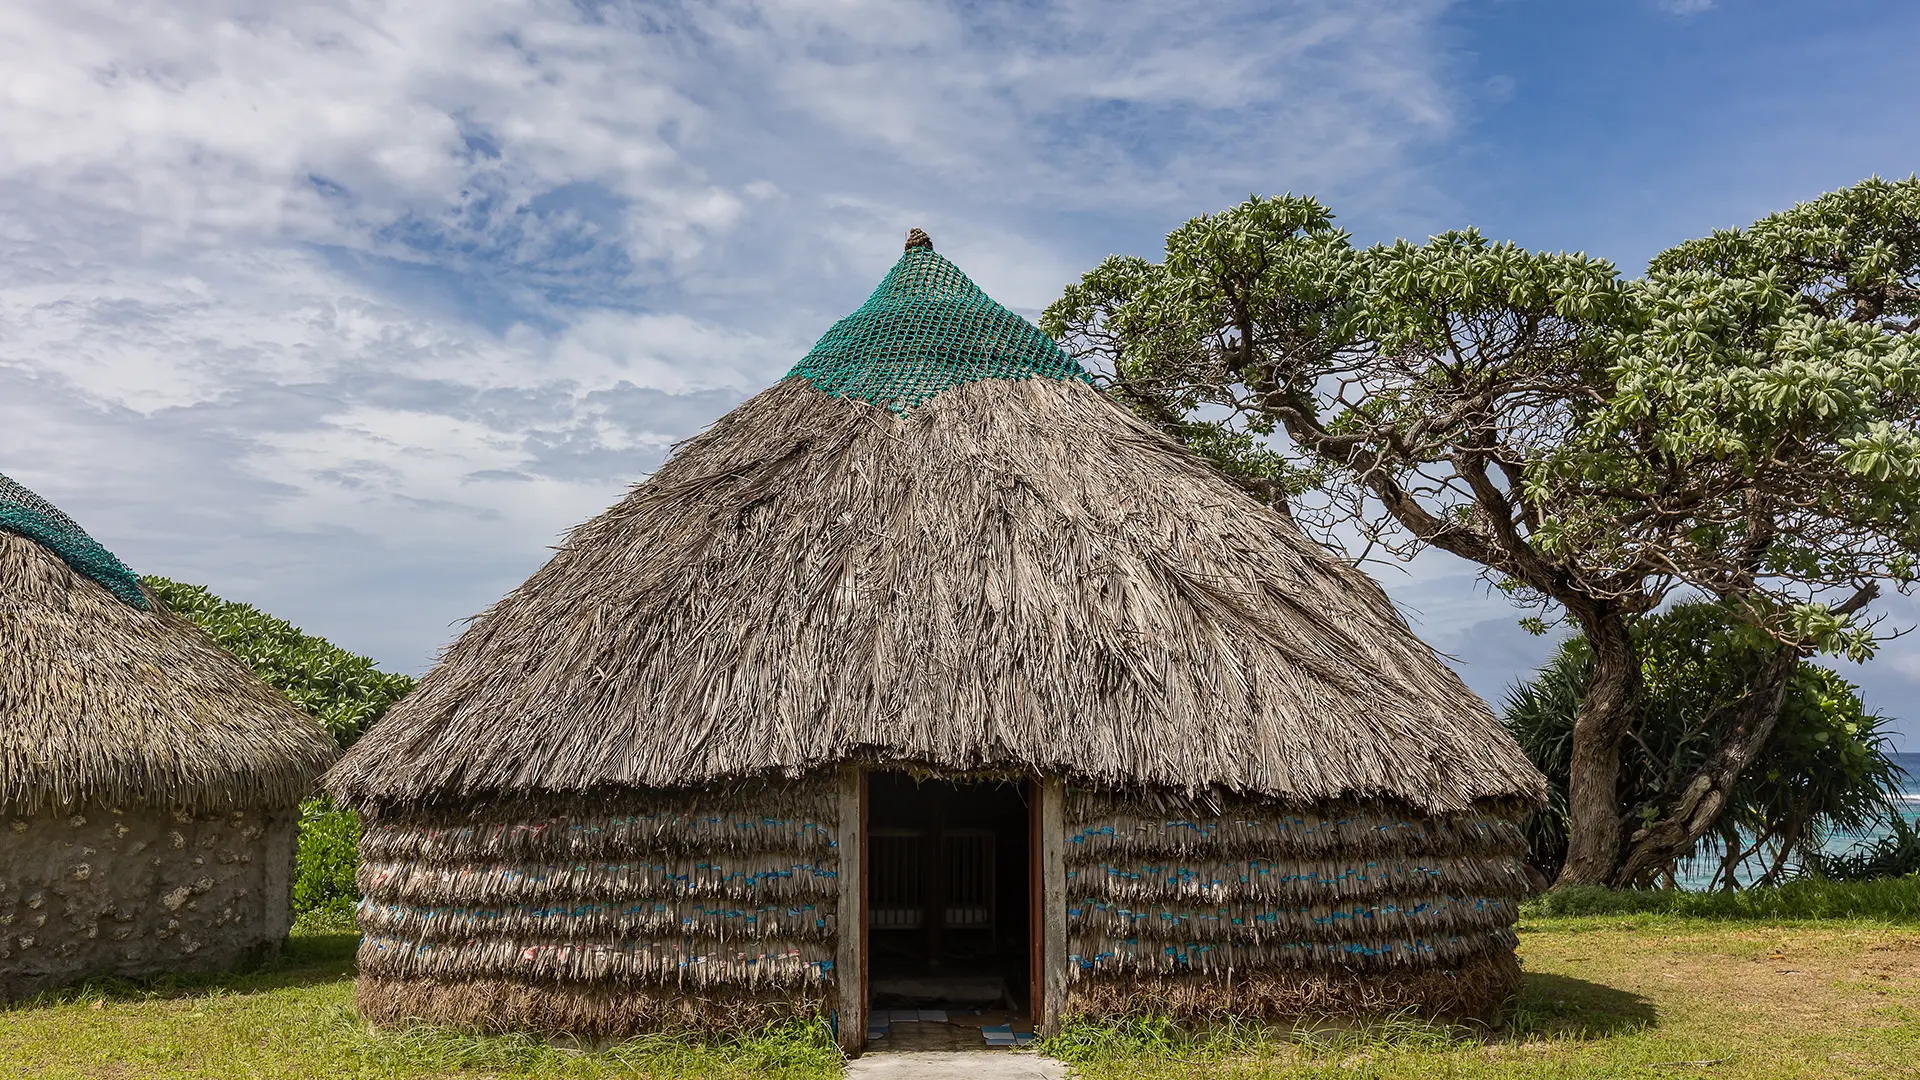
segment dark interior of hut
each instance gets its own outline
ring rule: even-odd
[[[1027,785],[1016,782],[953,783],[879,771],[868,775],[868,860],[869,983],[873,1009],[931,1008],[1024,1011],[1029,993],[1029,810]]]

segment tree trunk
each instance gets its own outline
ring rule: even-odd
[[[1581,621],[1596,664],[1575,720],[1568,786],[1569,840],[1567,857],[1555,886],[1606,884],[1612,874],[1620,852],[1621,823],[1618,790],[1622,742],[1639,702],[1642,681],[1638,658],[1625,617],[1602,610]]]
[[[1801,649],[1780,644],[1741,703],[1733,725],[1714,753],[1699,767],[1661,818],[1636,832],[1629,840],[1629,850],[1610,880],[1615,887],[1631,887],[1667,861],[1684,857],[1696,847],[1700,838],[1717,823],[1734,786],[1771,737],[1785,703],[1786,692],[1801,659]]]
[[[1779,884],[1783,878],[1786,864],[1806,827],[1808,816],[1803,805],[1796,805],[1785,828],[1778,836],[1778,846],[1771,864],[1764,876],[1755,883],[1757,887]]]
[[[1718,828],[1723,848],[1722,862],[1716,880],[1716,885],[1721,891],[1732,892],[1738,888],[1737,869],[1743,858],[1743,850],[1737,829],[1723,822]]]

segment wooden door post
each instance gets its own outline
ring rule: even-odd
[[[1039,1035],[1050,1036],[1058,1033],[1067,992],[1068,966],[1067,903],[1064,858],[1064,781],[1057,777],[1044,777],[1040,782],[1039,827],[1041,886],[1037,891],[1041,897],[1043,992],[1035,1017]]]
[[[864,1048],[868,1026],[866,976],[866,819],[864,770],[854,765],[840,769],[837,778],[838,903],[836,913],[837,944],[835,958],[836,1011],[838,1044],[848,1055],[858,1055]]]

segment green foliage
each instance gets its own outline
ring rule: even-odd
[[[368,658],[351,653],[247,604],[223,600],[202,587],[150,576],[144,580],[170,609],[194,622],[252,669],[258,676],[325,724],[344,748],[349,746],[387,710],[413,688],[415,680],[407,675],[382,672]]]
[[[1588,886],[1574,886],[1558,889],[1523,905],[1523,918],[1625,915],[1656,915],[1707,919],[1788,920],[1860,919],[1909,922],[1920,918],[1920,876],[1911,875],[1852,882],[1837,882],[1808,878],[1790,881],[1778,886],[1734,891],[1699,891],[1664,889],[1619,890]]]
[[[1250,477],[1315,525],[1357,520],[1368,537],[1403,552],[1465,534],[1450,491],[1419,475],[1423,467],[1446,463],[1454,447],[1481,439],[1491,415],[1512,415],[1503,430],[1524,440],[1548,440],[1571,422],[1561,389],[1574,375],[1602,370],[1605,342],[1631,319],[1628,292],[1610,263],[1580,255],[1537,253],[1490,241],[1472,229],[1441,234],[1423,245],[1401,242],[1356,251],[1327,208],[1308,197],[1260,198],[1191,221],[1169,235],[1163,263],[1116,255],[1090,271],[1044,312],[1042,324],[1080,358],[1107,372],[1115,397],[1243,482]],[[1402,511],[1418,508],[1417,520],[1394,520],[1379,501],[1383,489],[1412,497],[1391,503]],[[1411,544],[1393,540],[1396,528],[1413,534]]]
[[[1867,711],[1854,688],[1829,669],[1802,661],[1789,684],[1783,710],[1771,739],[1732,791],[1717,831],[1718,842],[1749,845],[1743,850],[1773,849],[1777,866],[1792,852],[1804,862],[1817,856],[1820,839],[1837,831],[1857,831],[1899,816],[1892,800],[1901,790],[1899,771],[1890,758],[1884,719]],[[1767,662],[1774,645],[1720,606],[1696,601],[1635,622],[1634,631],[1645,689],[1637,725],[1624,748],[1620,798],[1634,821],[1652,821],[1722,741],[1721,732]],[[1574,723],[1594,662],[1582,637],[1567,640],[1533,680],[1510,691],[1502,713],[1506,725],[1549,780],[1549,805],[1526,823],[1533,862],[1551,876],[1558,871],[1568,843],[1567,791]]]
[[[1781,635],[1860,658],[1873,647],[1869,631],[1830,611],[1828,592],[1878,578],[1912,580],[1920,530],[1920,180],[1866,183],[1661,255],[1647,279],[1622,280],[1608,261],[1492,243],[1472,229],[1355,250],[1326,207],[1307,197],[1255,198],[1172,231],[1161,263],[1114,255],[1068,287],[1041,322],[1079,357],[1106,371],[1116,397],[1214,461],[1233,479],[1264,481],[1318,523],[1359,523],[1366,538],[1404,554],[1429,543],[1485,565],[1521,602],[1608,603],[1648,612],[1679,586],[1747,602],[1745,616]]]
[[[1920,538],[1920,269],[1920,179],[1890,182],[1873,179],[1761,220],[1747,229],[1722,231],[1663,253],[1635,289],[1637,324],[1617,336],[1593,410],[1525,477],[1529,498],[1563,507],[1552,543],[1562,550],[1605,551],[1615,563],[1631,557],[1636,537],[1610,518],[1666,519],[1673,572],[1706,591],[1729,597],[1767,598],[1752,614],[1776,633],[1861,660],[1873,650],[1870,629],[1833,615],[1819,593],[1879,577],[1910,583]]]
[[[354,909],[360,895],[356,884],[357,846],[361,831],[357,815],[351,810],[336,807],[326,798],[314,798],[302,801],[298,833],[298,850],[292,896],[294,912],[304,925],[350,927]]]
[[[1800,869],[1805,877],[1837,882],[1869,881],[1888,877],[1920,875],[1920,828],[1908,821],[1904,815],[1897,813],[1888,819],[1888,834],[1869,843],[1859,844],[1844,853],[1832,854],[1816,849],[1806,853]]]

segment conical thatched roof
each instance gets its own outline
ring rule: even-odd
[[[330,735],[191,623],[171,612],[115,558],[56,508],[0,475],[0,810],[19,812],[93,802],[200,809],[289,804],[298,799],[338,753]]]
[[[327,781],[336,795],[363,806],[698,783],[751,774],[795,774],[844,760],[1057,772],[1107,784],[1222,788],[1294,799],[1396,797],[1435,811],[1460,810],[1481,799],[1539,799],[1543,780],[1481,702],[1407,628],[1381,590],[1096,390],[1049,338],[992,302],[928,246],[912,246],[871,300],[832,330],[788,378],[721,418],[609,511],[576,529],[549,563],[472,623],[418,688],[354,747]]]

